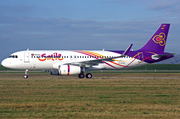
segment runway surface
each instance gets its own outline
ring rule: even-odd
[[[92,73],[93,77],[92,79],[88,79],[88,80],[101,79],[180,79],[180,73],[170,73],[166,72],[168,73]],[[49,73],[37,72],[31,72],[28,74],[29,76],[28,80],[29,79],[79,79],[77,75],[67,76],[62,76],[50,75]],[[5,72],[2,73],[1,71],[0,75],[0,79],[23,79],[24,72],[13,72],[9,73]],[[85,77],[84,79],[86,79]]]

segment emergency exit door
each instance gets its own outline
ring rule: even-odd
[[[24,63],[29,63],[30,61],[29,52],[24,52]]]

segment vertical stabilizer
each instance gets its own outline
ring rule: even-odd
[[[158,53],[163,53],[165,48],[167,36],[168,36],[168,32],[169,30],[170,24],[161,24],[161,25],[158,29],[149,40],[139,51],[150,51]]]

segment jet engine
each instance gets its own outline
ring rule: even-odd
[[[82,68],[78,66],[68,65],[61,65],[60,64],[59,69],[55,70],[51,70],[50,73],[52,75],[69,75],[80,74],[82,72]]]

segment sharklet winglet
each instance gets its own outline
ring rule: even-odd
[[[122,57],[126,56],[130,50],[133,44],[131,44],[123,53],[121,56]]]

